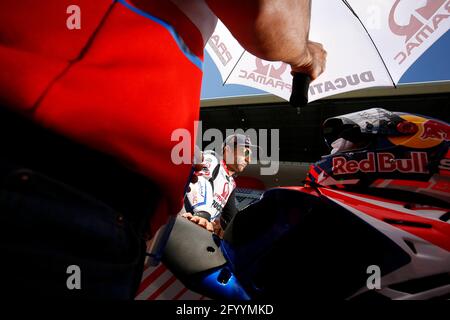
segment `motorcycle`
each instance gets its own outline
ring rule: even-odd
[[[177,218],[170,234],[162,259],[164,263],[186,287],[213,299],[246,300],[277,299],[288,299],[294,296],[312,299],[409,299],[450,298],[450,206],[448,202],[425,196],[395,190],[369,191],[359,193],[307,185],[302,187],[288,187],[271,189],[264,193],[261,200],[249,206],[237,214],[226,229],[223,239],[181,217]]]
[[[162,258],[164,263],[188,288],[214,299],[258,300],[265,299],[288,299],[294,297],[313,299],[350,299],[366,300],[389,299],[450,299],[450,154],[449,149],[450,127],[447,123],[424,116],[373,108],[327,119],[323,125],[323,135],[332,152],[312,165],[303,186],[274,188],[265,192],[260,200],[239,212],[225,229],[223,239],[182,218],[176,218]]]

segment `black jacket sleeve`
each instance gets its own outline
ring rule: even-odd
[[[223,230],[225,230],[227,226],[229,223],[237,213],[238,211],[236,204],[236,198],[235,194],[236,189],[234,189],[230,195],[226,204],[222,211],[220,218],[220,223]]]

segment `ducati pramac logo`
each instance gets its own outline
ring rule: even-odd
[[[223,42],[218,34],[213,34],[208,41],[208,43],[222,64],[224,66],[225,66],[233,60],[233,57],[230,51],[227,47],[225,43]]]
[[[416,9],[410,14],[408,25],[401,25],[396,22],[396,15],[399,10],[399,4],[407,0],[396,0],[389,14],[389,27],[392,32],[397,35],[404,38],[405,44],[405,48],[393,58],[400,64],[401,64],[410,56],[414,49],[419,47],[439,28],[441,23],[450,17],[450,1],[446,0],[427,0],[424,6]]]
[[[268,75],[273,78],[281,80],[282,79],[281,77],[283,74],[287,69],[287,64],[285,63],[281,63],[281,65],[277,68],[272,64],[268,64],[264,65],[262,60],[258,58],[255,59],[256,69],[253,71],[255,72],[262,75],[266,76]],[[270,71],[269,69],[270,66]]]
[[[291,84],[284,81],[282,77],[287,72],[289,72],[288,64],[279,62],[275,63],[271,62],[266,62],[258,58],[255,58],[255,69],[249,70],[240,69],[239,77],[261,84],[265,87],[264,90],[268,87],[285,91],[291,92],[292,90]]]

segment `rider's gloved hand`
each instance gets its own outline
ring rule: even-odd
[[[186,218],[192,222],[193,222],[206,229],[211,232],[214,232],[214,228],[213,223],[210,222],[208,218],[200,215],[192,215],[191,213],[187,212],[182,214],[183,217]]]

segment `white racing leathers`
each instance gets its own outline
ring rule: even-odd
[[[220,217],[221,214],[228,201],[232,202],[227,207],[231,206],[235,207],[235,199],[231,196],[236,186],[236,184],[233,178],[228,171],[226,166],[223,160],[219,160],[216,154],[212,151],[205,151],[203,154],[203,160],[204,168],[198,175],[198,181],[195,183],[190,183],[190,190],[187,194],[186,197],[189,203],[186,204],[187,210],[203,216],[205,215],[200,213],[208,213],[210,216],[210,221],[213,221]]]

